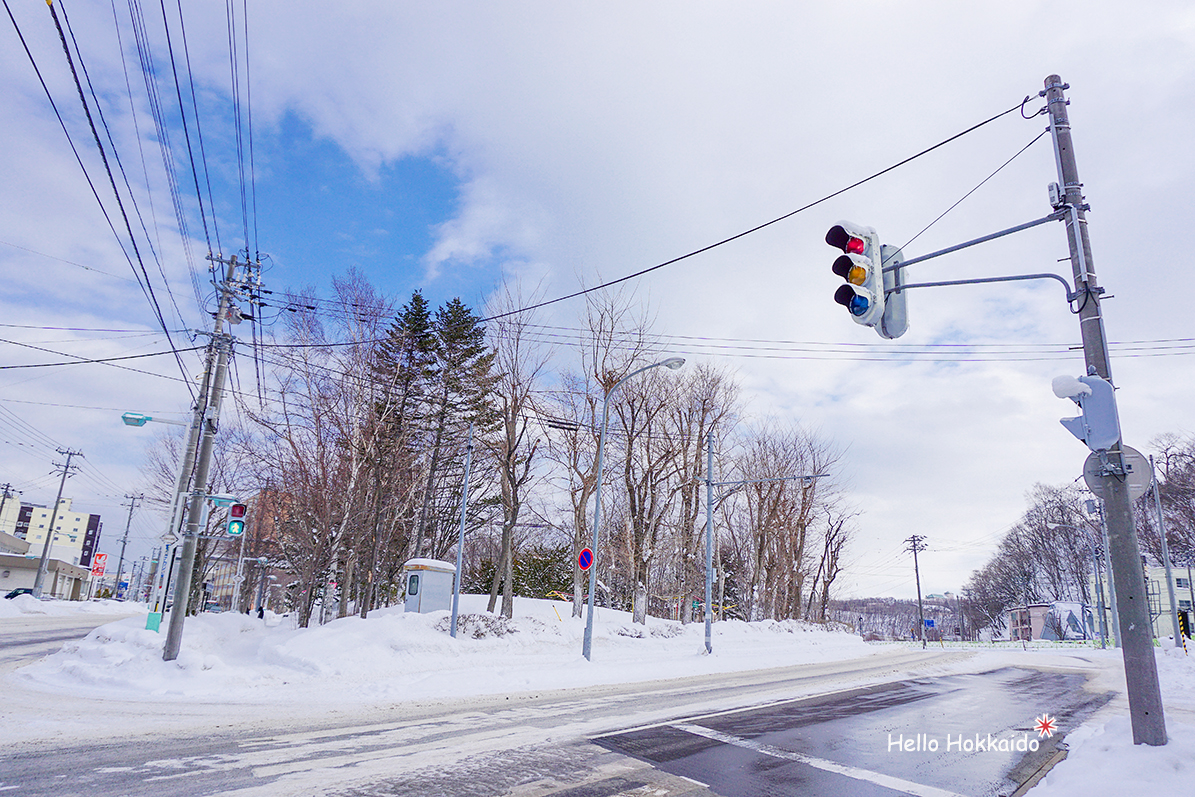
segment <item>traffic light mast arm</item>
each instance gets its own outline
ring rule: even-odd
[[[1010,228],[990,234],[953,246],[924,255],[908,259],[898,265],[883,267],[883,271],[888,272],[957,251],[1047,223],[1051,221],[1061,221],[1069,218],[1069,208],[1063,208],[1045,217]]]
[[[1041,273],[1037,274],[1015,275],[1008,276],[934,282],[902,284],[886,293],[898,293],[912,288],[935,287],[959,285],[977,284],[1044,279],[1054,279],[1062,283],[1066,289],[1068,303],[1072,302],[1079,295],[1072,290],[1069,284],[1062,276],[1051,273]]]

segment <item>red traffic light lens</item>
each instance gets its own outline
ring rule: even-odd
[[[240,519],[245,517],[247,508],[245,504],[234,504],[229,507],[229,517],[233,519]]]
[[[848,254],[864,254],[867,247],[867,241],[858,234],[854,234],[841,224],[831,227],[825,236],[826,243]]]

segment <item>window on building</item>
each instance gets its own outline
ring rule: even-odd
[[[1191,602],[1188,600],[1178,600],[1178,607],[1180,611],[1191,611]]]
[[[1176,587],[1182,589],[1190,589],[1190,583],[1189,579],[1180,577],[1176,577]]]

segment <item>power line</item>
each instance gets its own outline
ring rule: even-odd
[[[483,323],[527,312],[623,283],[730,243],[797,215],[869,182],[934,151],[1022,107],[1023,101],[1011,108],[993,116],[892,165],[785,214],[741,232],[687,253],[614,280],[558,297],[480,319]],[[1036,141],[1036,138],[963,198],[967,197],[990,179]],[[316,306],[303,305],[298,308],[288,307],[282,309],[298,312],[299,308],[317,312]],[[957,206],[958,202],[945,212]]]
[[[174,51],[169,22],[164,0],[160,0],[160,4],[174,84],[179,105],[187,151],[190,164],[209,253],[213,251],[207,221],[195,158],[190,135]],[[199,125],[197,103],[195,99],[193,80],[189,77],[200,151],[209,191],[209,201],[211,197],[210,178],[208,172],[201,132]],[[189,50],[186,45],[186,33],[182,15],[181,0],[178,7],[183,45],[187,61],[186,66],[190,77]],[[217,249],[221,249],[213,202],[212,207],[212,225],[216,235]]]
[[[120,361],[145,358],[172,354],[176,356],[181,353],[201,350],[206,347],[200,346],[134,355],[127,355],[105,358],[85,358],[81,356],[52,350],[28,344],[10,340],[0,339],[0,343],[6,343],[49,353],[64,357],[75,357],[72,361],[45,363],[5,365],[0,366],[0,370],[5,370],[72,365],[91,363],[109,364]]]
[[[1024,100],[1011,108],[989,118],[871,175],[776,218],[701,248],[614,280],[560,297],[484,318],[483,322],[494,320],[530,311],[620,284],[735,241],[799,214],[875,179],[915,160],[1014,111],[1023,107]]]

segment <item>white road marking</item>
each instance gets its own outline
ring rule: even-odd
[[[734,745],[773,757],[799,762],[819,769],[872,783],[918,797],[964,797],[959,794],[935,787],[916,783],[899,778],[802,754],[695,725],[684,723],[677,723],[670,726],[680,730],[727,744]]]

